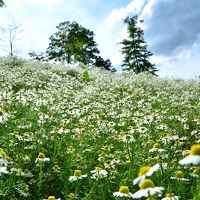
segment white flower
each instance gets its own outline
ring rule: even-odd
[[[179,200],[181,198],[178,196],[174,196],[172,197],[165,197],[160,200]]]
[[[179,200],[180,197],[178,196],[174,196],[174,194],[172,193],[168,193],[167,192],[166,197],[165,197],[160,200]]]
[[[86,175],[81,175],[81,171],[79,170],[75,170],[74,172],[74,176],[70,176],[69,179],[70,182],[72,182],[76,181],[80,179],[86,178],[88,176]]]
[[[106,177],[108,173],[107,171],[99,167],[96,167],[95,170],[90,171],[92,174],[91,178],[94,179],[98,179]]]
[[[0,175],[2,173],[3,174],[7,174],[8,172],[6,167],[4,167],[0,166]]]
[[[183,181],[189,181],[189,179],[185,179],[184,177],[184,173],[180,170],[176,172],[176,176],[174,177],[169,178],[172,179]]]
[[[134,185],[139,183],[139,184],[143,182],[147,176],[150,176],[161,167],[160,166],[158,163],[156,164],[152,167],[148,166],[141,167],[138,175],[140,175],[135,179],[134,180],[133,185],[134,183]]]
[[[30,178],[34,176],[33,175],[28,169],[25,169],[24,172],[21,173],[22,176]]]
[[[158,153],[166,152],[166,150],[161,148],[161,145],[158,143],[156,143],[152,146],[154,147],[149,150],[150,153],[155,152],[160,152]]]
[[[190,151],[190,155],[186,156],[185,158],[180,161],[179,160],[179,164],[183,165],[187,164],[191,164],[198,165],[200,164],[200,144],[195,144],[193,145],[192,146]]]
[[[121,186],[118,192],[114,192],[113,195],[115,197],[121,197],[134,198],[132,196],[133,194],[129,192],[129,188],[126,186]]]
[[[134,137],[131,135],[125,135],[121,137],[121,140],[126,143],[131,143],[135,141]]]
[[[149,195],[152,196],[156,194],[162,194],[162,191],[165,189],[162,187],[155,187],[155,186],[152,180],[150,179],[145,179],[140,185],[140,190],[138,191],[132,195],[132,198],[136,198],[137,199],[145,197],[149,197]]]
[[[43,153],[39,153],[38,158],[36,158],[35,163],[40,162],[49,162],[50,160],[50,158],[46,158],[44,154]]]

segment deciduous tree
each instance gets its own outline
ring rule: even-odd
[[[96,58],[99,53],[96,42],[94,40],[94,33],[88,29],[87,29],[75,22],[70,23],[69,21],[68,21],[60,23],[56,28],[59,30],[57,32],[53,34],[50,38],[50,42],[46,52],[49,60],[53,60],[63,62],[72,63],[81,62],[88,65],[93,64]]]

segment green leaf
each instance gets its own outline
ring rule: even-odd
[[[89,74],[87,70],[83,72],[83,77],[84,81],[89,81],[90,77],[89,79]]]

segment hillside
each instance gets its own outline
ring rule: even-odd
[[[13,60],[6,58],[0,58],[0,200],[27,199],[35,200],[42,199],[54,199],[111,200],[121,196],[127,199],[135,198],[146,199],[133,194],[141,189],[146,190],[138,183],[134,185],[133,181],[139,176],[147,175],[148,179],[152,180],[157,187],[164,187],[160,190],[161,195],[152,194],[150,199],[163,199],[167,194],[168,198],[173,193],[181,199],[200,199],[198,192],[199,180],[199,164],[193,165],[182,165],[178,162],[189,154],[194,155],[189,150],[193,144],[200,144],[200,83],[196,81],[169,80],[145,74],[137,75],[130,75],[126,73],[111,73],[98,68],[88,68],[82,65],[73,67],[21,60]],[[195,155],[200,164],[200,145],[196,145]],[[148,174],[148,170],[157,164],[160,166],[154,172]],[[140,168],[147,165],[141,173]],[[145,194],[145,190],[140,193]]]

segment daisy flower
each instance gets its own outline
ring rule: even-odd
[[[40,162],[49,162],[50,160],[50,158],[46,158],[45,156],[46,155],[40,152],[38,156],[38,158],[36,158],[35,163]]]
[[[184,177],[184,173],[180,170],[176,172],[176,176],[175,177],[171,177],[170,179],[174,179],[184,181],[189,181],[189,179],[185,179]]]
[[[178,196],[174,196],[174,194],[172,193],[168,193],[167,192],[166,197],[165,197],[160,200],[178,200],[181,198]]]
[[[48,199],[42,199],[45,200],[61,200],[61,198],[56,199],[55,196],[49,196]]]
[[[81,170],[75,170],[74,172],[74,176],[70,176],[69,179],[70,182],[72,182],[76,181],[80,179],[86,178],[88,176],[86,175],[81,175]]]
[[[33,178],[33,174],[27,169],[25,169],[24,172],[21,173],[22,176],[31,178],[32,176]]]
[[[124,197],[127,198],[125,197],[130,198],[134,198],[132,196],[133,194],[129,192],[129,188],[126,186],[120,186],[119,191],[118,192],[114,192],[113,195],[115,197]]]
[[[161,167],[160,166],[159,164],[155,164],[155,165],[151,167],[152,166],[145,166],[141,167],[137,178],[135,179],[134,179],[133,183],[134,185],[139,183],[139,184],[143,182],[147,176],[150,176]]]
[[[200,177],[199,176],[199,172],[200,172],[199,168],[195,167],[191,169],[193,170],[189,175],[196,178]]]
[[[7,174],[8,172],[6,167],[2,166],[0,166],[0,174]]]
[[[155,152],[157,152],[161,153],[166,151],[166,150],[161,148],[161,145],[159,143],[155,143],[153,146],[153,148],[149,150],[150,153]]]
[[[90,171],[92,174],[91,178],[94,179],[98,179],[103,178],[107,176],[108,172],[100,167],[96,167],[95,170]]]
[[[200,164],[200,144],[194,144],[193,146],[192,144],[190,151],[190,155],[187,156],[183,159],[179,161],[179,164],[183,165],[188,164],[192,164],[196,165]]]
[[[132,197],[137,199],[145,197],[151,197],[156,194],[162,194],[162,191],[165,189],[162,187],[155,187],[155,186],[152,180],[150,179],[146,179],[138,186],[140,186],[140,190],[133,194]]]

